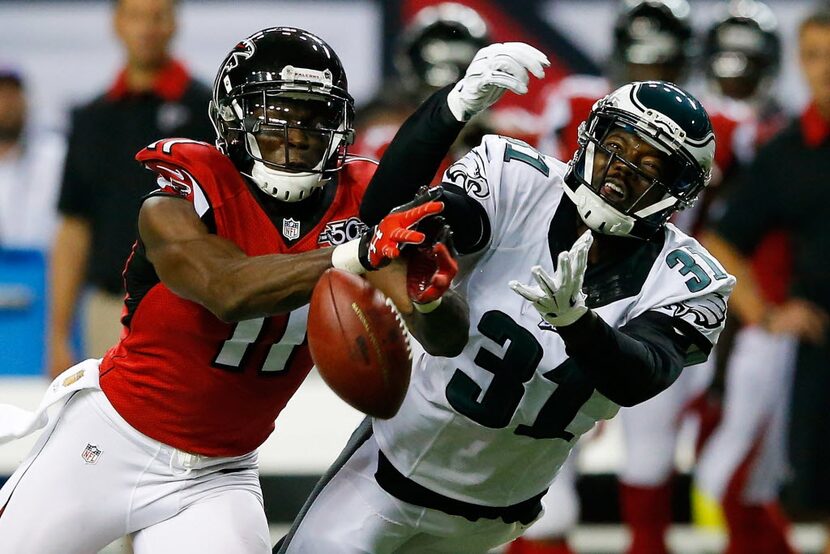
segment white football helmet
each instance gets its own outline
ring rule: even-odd
[[[707,112],[694,97],[671,83],[660,81],[646,81],[627,84],[595,103],[587,120],[580,127],[579,148],[570,164],[566,177],[565,193],[575,202],[582,220],[592,229],[603,234],[649,239],[663,225],[674,212],[692,205],[709,180],[715,152],[715,138]],[[642,167],[606,144],[606,137],[619,132],[630,134],[659,152],[661,159],[659,172]],[[648,185],[642,192],[620,191],[619,183],[609,182],[608,174],[612,167],[620,167]]]

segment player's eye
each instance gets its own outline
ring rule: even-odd
[[[622,144],[620,142],[616,141],[610,141],[606,143],[605,147],[609,150],[613,152],[622,152],[624,148]]]
[[[641,165],[641,169],[648,175],[655,178],[659,179],[662,174],[662,166],[658,162],[646,160]]]

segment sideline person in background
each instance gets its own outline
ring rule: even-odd
[[[22,74],[15,68],[0,63],[0,245],[4,248],[24,248],[45,251],[51,243],[56,221],[55,212],[56,197],[65,150],[65,141],[58,133],[34,127],[29,121],[25,85]]]
[[[772,333],[757,326],[744,326],[734,312],[728,320],[718,348],[715,379],[703,399],[718,417],[713,423],[712,431],[699,447],[694,477],[692,504],[696,522],[707,526],[724,520],[728,531],[727,554],[785,554],[795,552],[788,539],[788,522],[778,503],[780,488],[786,476],[785,425],[796,347],[795,337]],[[707,105],[720,105],[723,113],[744,112],[748,117],[739,114],[725,149],[731,150],[732,163],[725,167],[719,187],[706,197],[699,211],[698,228],[703,229],[717,218],[725,201],[738,183],[759,146],[779,132],[790,121],[772,92],[781,56],[781,47],[777,21],[769,6],[754,0],[743,0],[731,5],[703,34],[701,62],[706,75],[709,94],[703,101]],[[763,239],[753,254],[752,267],[765,300],[778,305],[787,299],[792,247],[787,234],[776,230]]]
[[[99,357],[118,340],[121,327],[119,322],[123,301],[122,271],[136,233],[136,219],[141,197],[150,192],[141,166],[133,161],[134,153],[147,144],[166,136],[178,136],[201,140],[212,140],[213,132],[204,108],[210,98],[209,88],[193,79],[182,64],[171,57],[170,46],[176,31],[176,0],[118,0],[114,3],[113,22],[114,30],[125,51],[125,65],[108,91],[73,112],[69,142],[58,206],[61,218],[52,250],[50,274],[49,373],[53,376],[70,366],[80,357]],[[70,339],[73,320],[85,287],[91,288],[84,312],[85,355],[71,352]]]
[[[830,342],[827,337],[830,296],[826,282],[830,271],[826,246],[830,237],[830,190],[827,186],[826,164],[830,156],[830,9],[824,7],[810,14],[799,26],[799,52],[801,65],[812,100],[801,116],[759,149],[742,182],[728,199],[723,216],[702,241],[739,280],[731,306],[745,324],[768,332],[799,338],[789,415],[789,458],[792,480],[784,496],[785,504],[801,516],[809,516],[825,523],[830,522],[830,422],[827,400],[830,389]],[[787,299],[777,306],[764,297],[750,264],[750,258],[763,238],[774,228],[788,233],[796,247],[793,251],[792,276]],[[830,542],[823,552],[830,553]]]

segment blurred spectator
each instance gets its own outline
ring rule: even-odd
[[[781,483],[785,475],[783,430],[787,406],[784,391],[788,390],[796,345],[790,337],[771,334],[756,326],[740,327],[739,318],[730,316],[727,326],[731,332],[725,333],[717,348],[717,375],[708,399],[711,404],[722,408],[722,415],[700,453],[695,474],[695,515],[704,521],[721,510],[729,531],[728,554],[784,554],[793,551],[787,539],[788,526],[777,502]],[[721,106],[722,111],[745,111],[750,116],[729,134],[732,141],[717,145],[733,159],[716,187],[709,190],[700,210],[704,215],[701,220],[717,215],[719,207],[740,175],[740,169],[750,162],[757,147],[768,139],[786,123],[786,116],[769,91],[777,72],[781,51],[776,18],[765,4],[751,0],[736,3],[706,31],[703,46],[703,64],[711,94],[707,102]],[[763,239],[753,259],[763,295],[770,303],[783,302],[791,265],[787,235],[776,231]],[[710,511],[705,507],[718,507]]]
[[[66,147],[64,138],[57,133],[33,126],[27,107],[27,93],[22,75],[16,68],[0,65],[0,338],[0,373],[36,375],[43,371],[46,315],[46,251],[51,242],[56,224],[55,204],[62,165]]]
[[[65,142],[59,134],[31,128],[28,124],[26,94],[22,75],[14,68],[0,66],[0,246],[7,248],[19,248],[45,250],[51,242],[55,227],[55,208],[56,196],[65,149]]]
[[[830,155],[830,10],[825,8],[815,11],[802,22],[799,29],[799,50],[801,66],[813,100],[801,115],[760,149],[740,186],[728,200],[723,217],[704,241],[710,249],[739,280],[729,306],[746,324],[760,327],[772,333],[797,337],[799,341],[791,400],[789,455],[793,478],[788,496],[793,508],[802,513],[830,521],[830,414],[826,404],[830,388],[830,345],[827,335],[830,294],[826,285],[830,272],[826,246],[830,238],[830,206],[825,168]],[[793,273],[787,301],[779,305],[772,304],[761,292],[748,258],[768,232],[777,228],[787,230],[796,246],[793,252]],[[830,553],[830,542],[824,551]]]
[[[123,303],[121,272],[136,234],[135,224],[140,198],[152,189],[150,177],[132,158],[142,147],[163,137],[176,136],[212,141],[213,131],[204,108],[210,98],[209,88],[191,78],[183,65],[170,57],[170,45],[176,30],[175,0],[119,0],[114,3],[114,31],[125,49],[125,66],[109,90],[91,102],[73,111],[70,139],[58,207],[62,217],[53,248],[51,273],[50,374],[56,375],[77,360],[68,343],[72,318],[85,285],[91,288],[84,310],[85,357],[98,357],[118,341],[121,328],[119,317]]]

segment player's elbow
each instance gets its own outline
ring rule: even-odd
[[[208,286],[207,300],[204,304],[207,309],[223,322],[230,323],[235,323],[251,317],[247,309],[248,301],[243,289],[224,279],[217,279]]]

